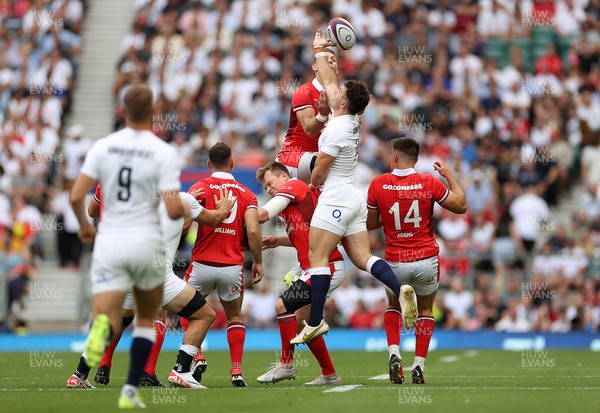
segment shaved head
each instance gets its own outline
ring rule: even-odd
[[[126,91],[124,98],[124,104],[126,111],[128,120],[134,123],[141,123],[149,121],[152,115],[152,107],[153,97],[152,90],[146,85],[133,85]]]

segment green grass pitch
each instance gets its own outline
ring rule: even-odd
[[[286,380],[274,385],[261,385],[254,380],[275,360],[276,352],[247,352],[244,359],[244,374],[250,388],[234,388],[230,385],[228,352],[207,352],[209,366],[202,383],[210,388],[206,391],[174,388],[142,389],[142,396],[150,412],[195,412],[209,413],[232,412],[373,413],[393,411],[451,412],[534,412],[600,412],[600,354],[588,351],[551,350],[542,352],[462,351],[432,351],[428,358],[425,373],[427,384],[423,386],[409,384],[393,385],[387,380],[387,354],[382,352],[332,352],[332,358],[346,387],[309,387],[302,384],[320,375],[318,364],[304,346],[296,355],[299,376],[293,381]],[[103,413],[116,411],[118,393],[126,375],[128,356],[126,352],[116,352],[110,385],[94,390],[66,390],[66,382],[76,366],[79,355],[65,352],[35,352],[31,353],[0,353],[0,412],[74,412]],[[162,352],[157,370],[164,382],[175,358],[175,352]],[[413,354],[405,353],[405,375],[409,375]]]

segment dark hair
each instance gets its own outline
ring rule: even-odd
[[[351,115],[355,115],[360,112],[364,110],[368,104],[371,96],[369,91],[367,87],[364,82],[355,80],[349,80],[344,83],[344,85],[346,88],[346,99],[348,102],[348,111]]]
[[[124,96],[124,104],[126,111],[127,117],[131,122],[138,123],[148,121],[152,115],[152,109],[153,97],[152,90],[146,85],[140,85],[142,84],[129,87]]]
[[[231,148],[224,143],[220,142],[214,145],[209,149],[208,154],[209,160],[214,168],[223,168],[228,166],[230,162],[231,158]]]
[[[403,137],[392,140],[392,149],[406,159],[411,161],[415,163],[417,162],[420,150],[420,146],[418,142],[414,139],[409,137]]]
[[[276,161],[272,161],[267,164],[259,169],[258,169],[256,174],[256,178],[258,182],[262,183],[263,180],[266,173],[270,171],[276,176],[278,176],[282,173],[286,173],[289,177],[291,175],[288,169],[285,165],[281,163]]]

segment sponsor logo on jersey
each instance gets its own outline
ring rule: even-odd
[[[238,189],[239,190],[243,192],[246,192],[246,190],[242,187],[239,185],[235,183],[224,183],[219,185],[213,184],[211,184],[209,185],[210,189],[232,188]]]
[[[404,190],[408,191],[413,190],[423,189],[423,185],[421,184],[407,185],[391,185],[385,184],[384,186],[383,184],[383,189],[388,190],[393,190],[397,191]]]

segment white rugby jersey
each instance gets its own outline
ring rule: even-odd
[[[99,225],[99,235],[110,234],[127,235],[133,233],[150,233],[155,234],[161,231],[158,208],[160,201],[160,192],[180,190],[180,168],[176,153],[172,147],[149,131],[142,131],[126,128],[95,142],[86,157],[80,173],[100,182],[102,189],[103,204],[102,219]]]
[[[322,132],[319,139],[319,151],[335,157],[335,159],[323,184],[323,192],[349,184],[354,185],[355,175],[359,151],[359,133],[361,121],[361,117],[354,115],[339,115],[331,118]]]
[[[180,240],[184,224],[184,217],[174,220],[170,219],[165,204],[161,202],[159,209],[162,233],[166,242],[166,265],[167,271],[172,270],[172,267]],[[180,198],[188,204],[190,208],[190,218],[193,220],[200,214],[203,208],[195,198],[188,193],[180,192],[179,194]]]

